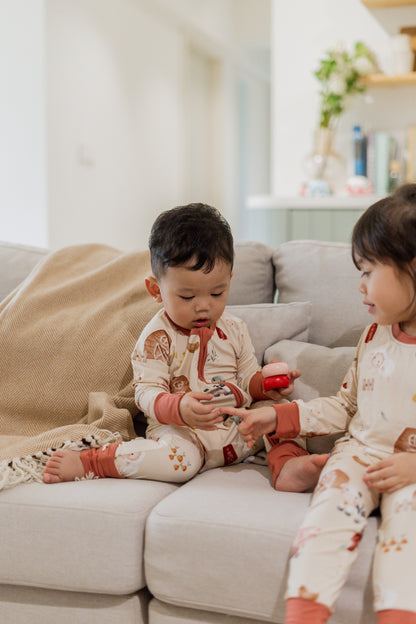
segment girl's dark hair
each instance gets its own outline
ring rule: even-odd
[[[151,265],[154,276],[158,279],[164,274],[168,267],[181,266],[193,259],[192,271],[203,269],[207,273],[212,270],[217,260],[221,260],[229,264],[232,270],[234,258],[233,238],[229,224],[217,209],[203,203],[192,203],[184,206],[179,206],[160,214],[153,225],[149,240],[149,246],[151,254]]]
[[[416,268],[411,263],[416,257],[416,184],[407,184],[400,187],[392,194],[370,206],[361,216],[355,225],[352,235],[352,256],[355,266],[359,268],[360,260],[375,261],[396,266],[400,271],[408,273],[412,278],[416,286]]]

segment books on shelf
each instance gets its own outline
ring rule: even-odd
[[[366,167],[365,174],[372,184],[376,195],[383,196],[394,191],[401,184],[407,182],[416,182],[416,126],[412,126],[405,132],[389,132],[380,130],[367,132],[365,136],[366,150]],[[356,171],[357,162],[353,162]],[[357,154],[355,149],[354,156]]]
[[[406,181],[409,183],[416,182],[416,126],[409,126],[407,134],[407,146]]]

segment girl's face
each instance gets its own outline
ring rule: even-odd
[[[385,325],[400,323],[402,331],[410,335],[416,335],[416,310],[415,289],[412,279],[407,273],[399,272],[397,268],[391,265],[362,259],[358,264],[362,273],[359,290],[364,296],[363,304],[368,306],[368,310],[378,324]]]

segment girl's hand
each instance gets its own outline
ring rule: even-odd
[[[389,457],[368,468],[363,478],[364,482],[370,487],[377,489],[381,493],[390,493],[416,482],[416,453],[410,452],[396,453]]]
[[[220,408],[220,413],[239,417],[243,420],[238,427],[239,433],[246,442],[248,447],[252,447],[261,436],[273,432],[276,428],[276,413],[273,406],[265,406],[255,409],[249,410],[242,408],[227,408],[229,407]]]
[[[223,418],[220,414],[219,409],[214,406],[210,406],[206,401],[213,399],[213,395],[199,392],[188,392],[181,398],[179,405],[179,410],[183,421],[190,427],[208,430],[216,430],[218,423],[223,422]],[[200,402],[204,400],[204,404]]]

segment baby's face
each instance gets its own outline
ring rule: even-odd
[[[209,327],[217,322],[224,310],[229,292],[231,276],[231,268],[229,264],[222,261],[217,261],[212,270],[207,273],[202,269],[192,271],[193,261],[185,265],[176,267],[169,267],[159,281],[160,294],[166,311],[171,320],[180,327],[190,330],[194,328]]]

